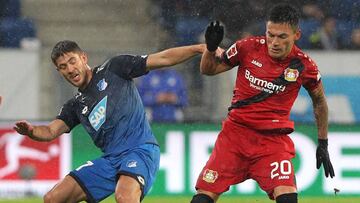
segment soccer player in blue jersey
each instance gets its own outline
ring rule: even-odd
[[[160,151],[156,140],[146,119],[143,105],[132,78],[146,74],[151,70],[164,67],[168,67],[182,62],[198,54],[202,53],[205,48],[204,44],[171,48],[154,54],[138,56],[128,55],[121,55],[110,58],[101,65],[94,68],[89,68],[87,55],[74,41],[59,41],[52,50],[51,58],[58,71],[69,83],[78,88],[77,94],[65,103],[56,118],[47,125],[35,126],[24,120],[16,122],[14,129],[19,133],[38,141],[50,141],[71,130],[77,125],[81,123],[90,135],[95,145],[102,150],[103,155],[96,159],[92,160],[72,171],[44,196],[44,202],[78,202],[82,201],[93,202],[99,202],[115,192],[116,202],[140,202],[149,190],[154,180],[159,167]]]

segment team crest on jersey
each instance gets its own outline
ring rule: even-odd
[[[102,125],[103,125],[106,120],[106,116],[107,100],[107,96],[105,96],[93,109],[90,114],[88,118],[90,123],[95,130],[98,131]]]
[[[228,59],[236,55],[237,53],[236,43],[232,45],[226,52],[227,57]]]
[[[218,173],[219,172],[208,169],[206,169],[203,174],[203,180],[209,183],[214,183],[218,177]]]
[[[105,80],[106,79],[104,79],[100,80],[97,84],[98,90],[101,91],[105,90],[108,84]]]
[[[284,77],[286,81],[292,82],[296,81],[299,75],[299,71],[296,69],[295,69],[288,68],[284,70]]]

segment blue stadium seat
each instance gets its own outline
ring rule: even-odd
[[[1,17],[8,18],[19,18],[21,15],[21,11],[20,13],[21,8],[21,4],[20,0],[0,0],[1,6],[2,6],[2,10]]]
[[[20,43],[23,38],[28,37],[36,37],[36,34],[35,27],[32,21],[28,19],[24,19],[18,18],[17,19],[11,18],[7,18],[0,20],[0,44],[2,47],[15,48],[20,46]]]
[[[177,40],[177,45],[180,46],[193,44],[199,42],[199,38],[200,36],[204,31],[208,23],[208,19],[203,18],[189,17],[182,17],[178,19],[175,27],[175,31]]]
[[[312,33],[316,32],[321,25],[320,21],[312,19],[309,19],[305,20],[301,20],[299,24],[301,31],[302,35],[300,39],[301,40],[298,40],[296,44],[301,48],[304,49],[310,49],[311,47],[310,39],[309,39]]]
[[[351,36],[352,30],[356,27],[356,23],[352,21],[346,20],[337,20],[337,31],[338,33],[342,44],[348,47],[350,47],[349,46],[351,42]]]

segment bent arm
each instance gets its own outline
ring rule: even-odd
[[[194,45],[178,47],[167,49],[163,51],[149,55],[147,59],[146,66],[147,71],[156,69],[164,67],[171,66],[178,64],[185,61],[190,58],[198,54],[201,54],[206,49],[205,44],[197,44],[199,45]]]
[[[230,69],[233,68],[222,62],[221,57],[221,56],[224,50],[220,48],[218,48],[215,52],[211,52],[207,50],[206,49],[202,55],[202,56],[200,64],[200,72],[205,75],[214,75],[230,70]]]
[[[47,125],[41,125],[35,126],[26,121],[22,121],[16,122],[14,129],[20,134],[25,135],[29,137],[34,140],[39,141],[46,142],[51,141],[55,139],[64,133],[70,131],[69,127],[65,124],[65,122],[59,119],[55,119]]]
[[[308,92],[312,100],[313,106],[313,110],[315,118],[318,131],[318,139],[326,139],[328,138],[327,133],[328,135],[328,107],[324,91],[322,84],[320,84],[317,88],[313,90],[309,90]]]

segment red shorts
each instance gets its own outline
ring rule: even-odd
[[[212,153],[209,159],[198,178],[196,186],[196,189],[200,189],[218,194],[222,193],[229,190],[229,186],[240,183],[248,179],[254,179],[265,192],[273,199],[273,191],[276,186],[291,186],[296,187],[294,169],[290,159],[295,158],[295,150],[293,142],[288,135],[280,134],[263,134],[235,123],[228,119],[223,122],[222,130],[218,136]]]

